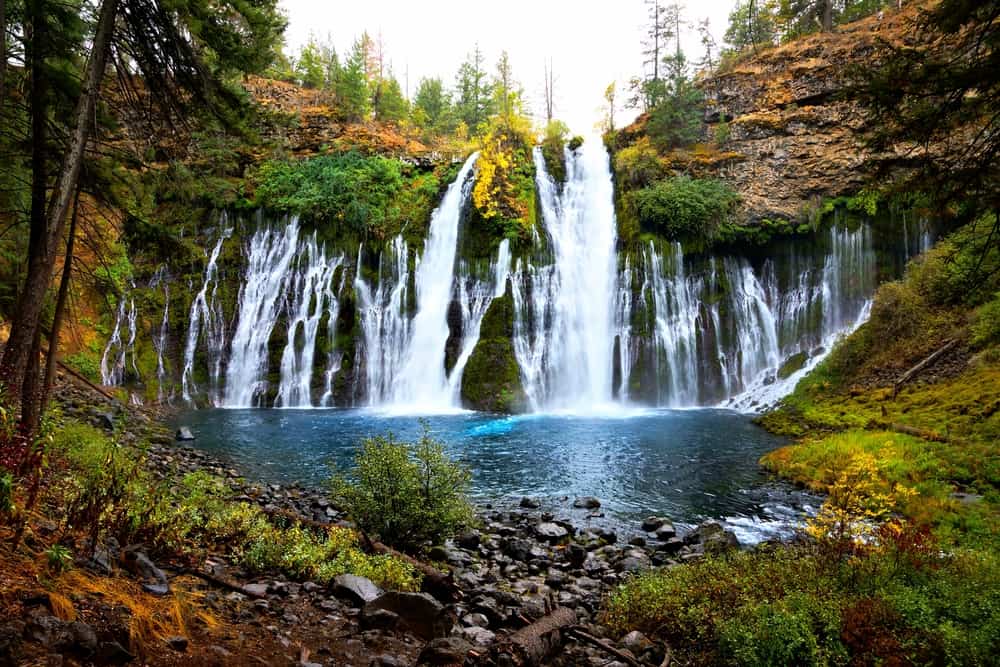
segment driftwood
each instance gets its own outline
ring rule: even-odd
[[[576,639],[584,642],[601,649],[623,662],[634,667],[643,667],[641,663],[628,654],[615,648],[608,643],[588,633],[578,626],[574,626],[567,629],[567,634]]]
[[[894,422],[871,420],[864,426],[868,430],[873,430],[890,431],[920,438],[928,441],[946,443],[953,439],[934,431]]]
[[[951,349],[958,343],[957,339],[949,339],[939,348],[931,354],[908,370],[896,380],[893,386],[893,398],[895,398],[901,386],[912,379],[924,369]]]
[[[245,589],[243,585],[238,582],[217,576],[206,572],[199,569],[185,568],[181,572],[188,575],[194,576],[221,588],[237,592],[252,598],[263,599],[268,596],[251,592]]]
[[[575,610],[564,607],[558,607],[549,614],[506,637],[497,641],[490,650],[490,656],[494,664],[516,667],[535,667],[542,664],[548,658],[556,653],[562,646],[562,632],[577,622]]]

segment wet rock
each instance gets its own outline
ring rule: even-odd
[[[431,639],[446,636],[454,626],[454,617],[440,603],[427,593],[414,593],[389,591],[364,605],[363,614],[370,615],[379,610],[388,610],[398,615],[403,626],[424,639]]]
[[[679,552],[685,545],[685,543],[683,539],[677,537],[673,537],[657,545],[657,550],[668,554],[674,554]]]
[[[615,544],[618,540],[618,536],[616,532],[612,530],[603,528],[598,528],[596,533],[600,541],[607,544]]]
[[[651,564],[650,560],[646,557],[641,558],[634,556],[629,556],[620,561],[616,568],[619,572],[634,573],[641,572],[650,568]]]
[[[141,581],[143,589],[155,595],[164,596],[170,593],[169,583],[165,573],[156,566],[142,550],[139,546],[134,545],[125,549],[122,558],[125,568]]]
[[[495,642],[497,634],[485,628],[476,626],[462,628],[461,633],[464,639],[477,646],[487,646]]]
[[[588,554],[586,548],[579,544],[573,543],[568,546],[566,550],[566,556],[572,566],[577,568],[582,566],[586,560]]]
[[[29,620],[26,630],[26,636],[31,640],[40,644],[47,649],[59,651],[69,648],[73,642],[73,636],[67,623],[52,615],[37,615]]]
[[[573,507],[587,509],[596,509],[601,507],[601,503],[596,497],[579,497],[574,500]]]
[[[522,497],[519,504],[520,508],[532,509],[536,509],[540,508],[541,504],[539,500],[535,498],[529,497]]]
[[[432,640],[423,648],[417,659],[417,666],[439,667],[463,664],[468,654],[474,647],[465,640],[458,637],[449,637]]]
[[[672,523],[666,521],[658,527],[655,531],[657,538],[661,540],[667,540],[676,536],[676,531]]]
[[[78,653],[89,656],[97,650],[98,644],[98,640],[94,629],[88,624],[78,621],[73,621],[68,627],[73,643],[73,649]]]
[[[401,620],[398,614],[385,609],[378,609],[365,614],[361,618],[361,626],[362,630],[372,630],[391,631],[399,627]]]
[[[642,525],[642,530],[646,532],[654,532],[669,521],[663,517],[651,516],[643,520]]]
[[[645,538],[641,536],[633,536],[628,540],[628,544],[632,546],[642,547],[646,546],[647,542]]]
[[[458,536],[455,540],[456,545],[461,548],[473,551],[479,548],[481,541],[480,533],[476,531],[469,531]]]
[[[245,584],[242,588],[247,594],[253,597],[262,597],[266,595],[268,591],[268,585],[265,583],[254,583],[250,584]]]
[[[182,636],[175,636],[167,639],[167,644],[176,651],[181,652],[186,652],[189,643],[187,638]]]
[[[175,436],[175,441],[193,441],[196,439],[193,433],[188,426],[182,426],[177,429]]]
[[[134,660],[136,658],[117,641],[107,641],[101,643],[98,647],[94,661],[98,664],[105,665],[124,665]]]
[[[554,523],[539,523],[535,528],[535,534],[541,539],[553,544],[557,544],[568,538],[569,534],[567,530],[563,527]]]
[[[383,591],[367,578],[349,574],[343,574],[334,579],[332,590],[336,596],[353,602],[360,605],[373,601],[383,594]]]

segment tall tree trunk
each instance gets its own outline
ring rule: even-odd
[[[49,339],[48,355],[46,361],[45,378],[39,402],[40,408],[40,414],[44,414],[54,381],[59,354],[59,341],[71,279],[74,245],[79,209],[79,201],[80,193],[78,188],[75,197],[66,246],[63,268]]]
[[[823,0],[823,5],[822,28],[824,32],[831,32],[833,27],[833,0]]]
[[[7,33],[6,8],[6,0],[0,0],[0,110],[2,110],[5,99],[6,83],[7,45],[6,35]]]
[[[119,0],[103,0],[82,90],[74,116],[72,134],[44,215],[44,224],[36,231],[35,210],[32,211],[32,240],[38,233],[41,242],[30,250],[29,267],[23,290],[19,297],[10,335],[0,367],[0,379],[8,388],[23,387],[28,367],[32,344],[38,332],[42,305],[54,269],[56,244],[62,238],[69,206],[77,185],[86,146],[89,140],[98,97],[112,38]]]

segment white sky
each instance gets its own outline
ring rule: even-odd
[[[515,77],[524,86],[526,99],[536,117],[544,113],[543,98],[544,63],[551,56],[556,79],[555,90],[556,116],[569,124],[574,133],[588,133],[600,119],[603,91],[612,80],[619,83],[619,99],[624,100],[628,79],[642,72],[641,42],[648,11],[643,0],[504,0],[488,3],[464,0],[280,0],[290,20],[286,36],[289,51],[294,54],[312,33],[324,40],[328,34],[341,57],[364,30],[375,36],[381,33],[393,69],[402,86],[413,95],[421,77],[439,76],[450,89],[459,66],[478,41],[492,75],[499,52],[507,49]],[[690,60],[700,59],[701,47],[694,29],[697,21],[706,17],[720,46],[729,14],[737,0],[686,0],[684,15],[690,26],[682,32],[682,45]],[[618,110],[616,120],[625,121],[636,112]]]

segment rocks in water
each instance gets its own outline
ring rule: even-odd
[[[176,430],[175,437],[175,441],[193,441],[196,439],[193,433],[188,426],[181,426]]]
[[[678,537],[672,537],[657,545],[657,550],[669,554],[674,554],[679,552],[684,548],[685,544],[684,540]]]
[[[688,545],[698,544],[702,546],[705,553],[719,553],[739,548],[739,542],[735,534],[727,530],[719,523],[715,521],[705,521],[684,537],[684,543]]]
[[[537,509],[541,507],[541,502],[537,498],[529,497],[522,497],[519,504],[520,508],[531,509]]]
[[[401,625],[415,634],[427,640],[446,636],[454,625],[454,618],[444,606],[427,593],[415,593],[390,591],[367,603],[363,609],[363,615],[368,616],[380,610],[387,610],[398,615]]]
[[[344,574],[336,577],[333,582],[332,587],[333,592],[336,596],[350,601],[356,604],[361,605],[374,601],[382,595],[383,591],[367,578],[351,574]]]
[[[650,516],[643,520],[641,527],[644,532],[655,532],[665,524],[669,523],[668,519],[662,517]]]
[[[676,536],[676,531],[672,523],[666,521],[654,531],[658,540],[668,540]]]
[[[535,534],[541,539],[553,544],[557,544],[567,539],[570,533],[563,527],[554,523],[546,522],[535,525]]]
[[[596,497],[579,497],[574,500],[573,507],[587,509],[596,509],[601,507],[601,503]]]
[[[782,363],[777,372],[777,378],[782,380],[786,379],[803,368],[809,360],[808,352],[801,351],[792,355]]]

